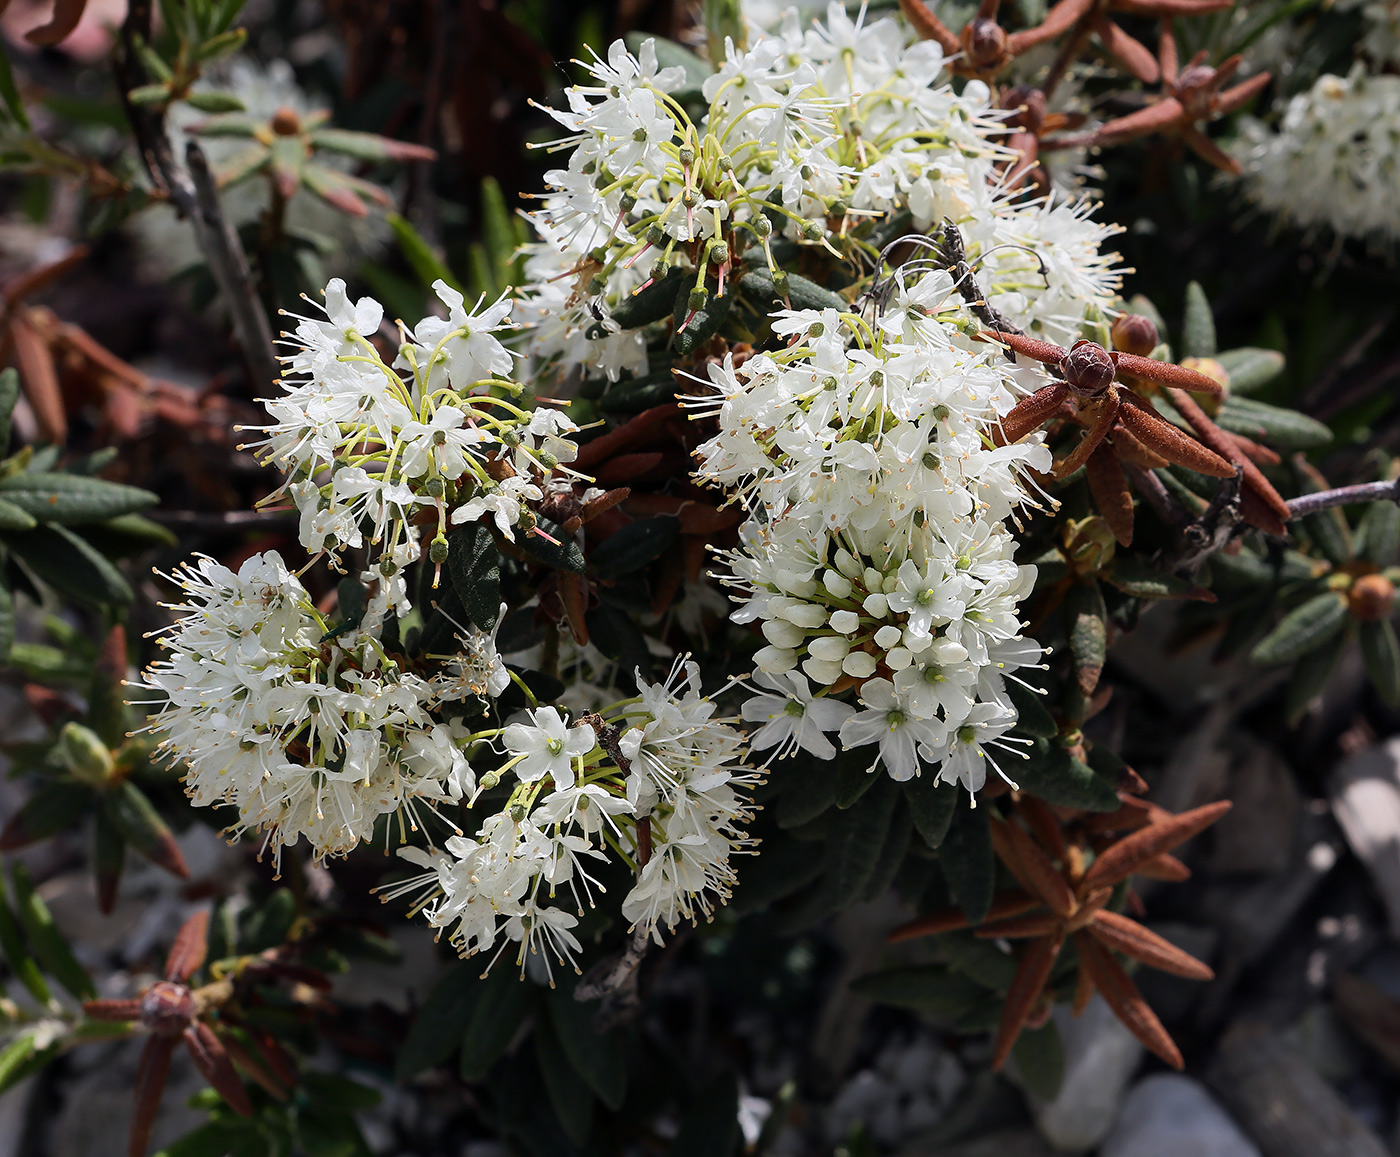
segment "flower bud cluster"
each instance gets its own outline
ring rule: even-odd
[[[285,395],[265,401],[271,421],[257,447],[261,459],[289,473],[285,490],[299,510],[301,544],[313,554],[376,544],[381,572],[388,577],[418,557],[420,532],[425,524],[445,551],[445,526],[490,517],[504,536],[513,540],[518,528],[534,526],[527,504],[541,499],[543,482],[559,464],[573,459],[577,446],[564,436],[576,428],[561,410],[518,405],[523,388],[510,379],[514,359],[498,336],[509,327],[510,301],[468,309],[462,295],[439,280],[434,287],[449,316],[424,318],[411,330],[403,328],[395,359],[388,363],[373,340],[383,320],[383,307],[369,297],[352,303],[337,278],[326,286],[325,320],[302,317],[291,339]]]
[[[918,40],[896,19],[852,20],[840,3],[830,4],[826,21],[803,25],[792,12],[775,31],[756,34],[746,52],[733,47],[704,84],[705,113],[696,121],[670,94],[685,82],[680,68],[659,69],[651,41],[634,58],[619,41],[588,68],[597,83],[568,90],[569,109],[551,113],[570,131],[555,147],[570,150],[567,165],[546,175],[553,191],[532,218],[541,240],[532,249],[519,317],[529,329],[529,351],[544,370],[561,375],[580,363],[598,364],[614,379],[622,370],[647,371],[645,343],[621,308],[637,288],[679,267],[693,272],[696,291],[723,294],[727,276],[758,267],[783,275],[773,247],[779,240],[853,260],[875,256],[872,225],[908,210],[915,230],[952,218],[962,231],[991,304],[1016,323],[1054,341],[1072,341],[1089,304],[1106,306],[1117,281],[1099,245],[1112,230],[1088,219],[1086,205],[1061,201],[1029,202],[998,190],[996,165],[1012,156],[997,140],[1006,111],[993,108],[986,85],[972,81],[959,93],[943,82],[944,60],[937,43]]]
[[[370,836],[378,817],[404,809],[418,827],[416,808],[458,799],[475,784],[463,747],[467,737],[460,725],[437,721],[432,710],[453,690],[401,669],[380,644],[380,625],[389,609],[386,588],[376,593],[357,627],[335,631],[276,552],[250,557],[236,573],[206,556],[170,575],[186,597],[172,608],[184,614],[159,641],[169,654],[146,671],[144,689],[157,693],[150,724],[165,750],[186,762],[185,787],[195,805],[231,804],[239,810],[238,830],[262,830],[276,855],[305,836],[318,857],[344,854]],[[499,695],[503,671],[492,636],[478,632],[462,642],[464,653],[455,666],[480,672],[480,689]]]
[[[1039,646],[1022,637],[1016,606],[1034,586],[1035,569],[1014,562],[1015,541],[1003,523],[1026,498],[1020,477],[1051,464],[1039,437],[996,448],[988,434],[1017,397],[1012,376],[987,351],[970,349],[954,328],[917,306],[944,275],[934,274],[908,289],[899,281],[888,310],[873,327],[854,314],[795,310],[775,315],[774,328],[794,343],[781,353],[751,357],[738,372],[729,361],[708,371],[720,400],[696,398],[692,404],[715,413],[721,432],[697,450],[705,479],[734,489],[754,516],[741,528],[742,546],[728,557],[735,583],[747,596],[732,618],[760,624],[767,643],[756,655],[758,689],[742,710],[746,720],[763,724],[754,739],[755,748],[805,749],[822,759],[834,756],[831,731],[848,747],[879,744],[878,762],[897,780],[919,774],[922,760],[975,792],[985,781],[985,750],[1014,725],[1017,716],[1005,691],[1004,675],[1039,660]],[[855,688],[863,711],[834,699]]]
[[[641,694],[606,711],[570,720],[553,707],[538,707],[500,732],[506,761],[481,781],[486,788],[511,775],[516,782],[502,810],[487,818],[476,835],[450,838],[441,852],[404,848],[401,854],[426,872],[395,887],[385,897],[419,892],[430,924],[445,930],[464,957],[517,943],[516,962],[522,966],[535,954],[548,969],[552,958],[573,965],[580,945],[572,930],[604,886],[595,874],[613,853],[637,873],[621,911],[634,927],[660,938],[660,930],[709,914],[735,881],[730,857],[747,846],[741,827],[750,815],[749,794],[757,778],[743,767],[744,739],[701,693],[697,665],[678,661],[663,684],[638,683]]]

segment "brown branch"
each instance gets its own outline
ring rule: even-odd
[[[1291,519],[1300,518],[1326,509],[1366,502],[1389,500],[1400,503],[1400,480],[1367,483],[1338,488],[1305,495],[1287,501]]]

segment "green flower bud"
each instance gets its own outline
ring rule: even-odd
[[[766,238],[772,234],[773,228],[772,222],[765,216],[759,215],[752,221],[752,226],[756,235],[761,239]]]
[[[447,540],[443,535],[439,535],[431,541],[429,552],[429,560],[436,565],[440,565],[447,560],[449,552],[449,545]]]
[[[704,310],[708,304],[709,294],[707,290],[701,286],[692,290],[689,295],[687,303],[688,309],[692,312],[698,312]]]
[[[110,783],[115,773],[115,765],[110,750],[92,730],[75,721],[69,721],[60,731],[58,744],[61,758],[71,774],[80,781],[95,787],[101,787]]]
[[[787,297],[790,292],[790,275],[784,270],[776,270],[773,275],[773,279],[775,290],[779,296]]]
[[[728,245],[722,241],[712,241],[707,252],[710,263],[717,265],[724,265],[730,259],[730,251]]]
[[[426,494],[435,499],[443,497],[446,488],[443,479],[439,477],[434,477],[427,480],[425,487]]]
[[[391,578],[398,573],[400,567],[391,559],[386,557],[381,560],[378,566],[379,571],[382,576],[386,578]]]
[[[659,247],[666,241],[666,235],[664,231],[659,225],[653,224],[646,229],[645,237],[646,243],[654,247]]]
[[[689,146],[682,146],[678,152],[678,157],[682,166],[688,167],[694,164],[695,158],[694,150]]]

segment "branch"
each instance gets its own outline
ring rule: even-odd
[[[201,249],[228,304],[238,338],[258,382],[267,387],[279,379],[280,372],[271,330],[256,288],[247,259],[236,233],[222,211],[217,185],[203,151],[195,141],[190,141],[186,150],[186,163],[193,179],[196,211],[192,218]]]
[[[1393,481],[1366,483],[1317,492],[1292,499],[1287,502],[1291,518],[1299,518],[1324,510],[1341,506],[1388,499],[1400,505],[1400,479]]]

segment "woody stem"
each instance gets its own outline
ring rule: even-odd
[[[1288,500],[1287,504],[1291,518],[1295,519],[1324,510],[1341,506],[1388,499],[1400,503],[1400,479],[1396,480],[1360,484],[1317,492]]]

